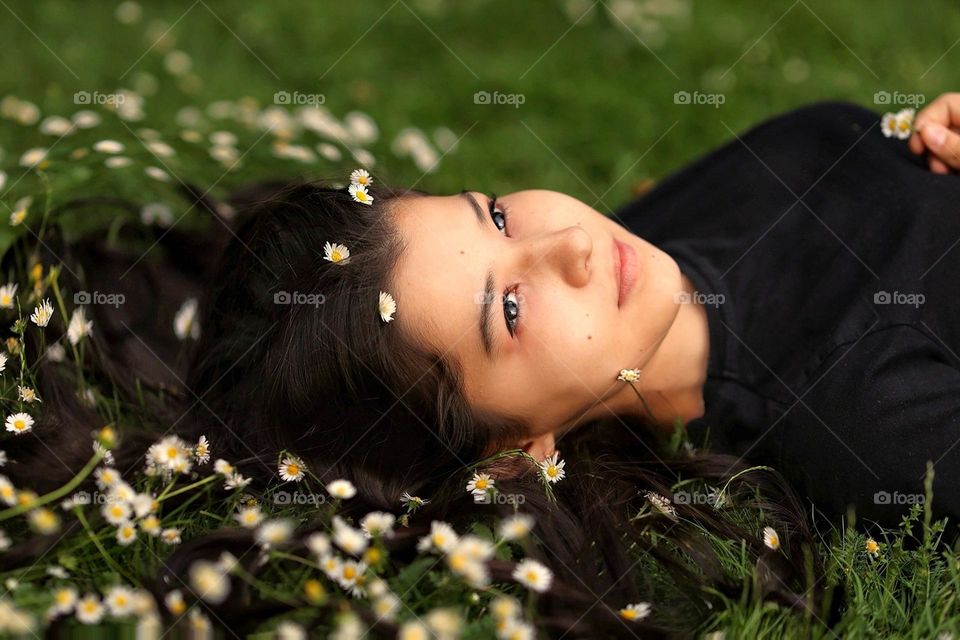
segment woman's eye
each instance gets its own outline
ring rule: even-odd
[[[498,229],[506,236],[506,215],[497,204],[495,196],[489,200],[489,210],[491,218]]]
[[[508,330],[512,337],[515,332],[516,326],[519,320],[520,312],[519,301],[515,291],[511,291],[506,294],[503,299],[503,303],[504,315]]]

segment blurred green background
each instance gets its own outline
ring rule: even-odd
[[[172,118],[181,106],[251,96],[268,106],[277,92],[320,94],[335,117],[356,109],[374,117],[381,135],[370,147],[377,159],[376,173],[396,183],[442,193],[467,188],[501,191],[538,187],[566,191],[606,212],[622,203],[646,180],[659,178],[760,120],[807,102],[822,99],[850,99],[883,111],[892,107],[873,104],[876,91],[922,94],[928,102],[944,91],[960,88],[954,78],[960,59],[960,12],[951,0],[886,1],[852,0],[753,0],[737,2],[674,0],[377,0],[268,2],[196,0],[132,3],[53,0],[7,0],[0,4],[0,38],[4,50],[0,92],[35,101],[44,112],[68,116],[80,108],[72,101],[75,91],[143,90],[151,126]],[[430,174],[389,151],[396,132],[412,125],[430,134],[436,127],[447,127],[460,142]],[[44,143],[43,136],[0,121],[7,162],[24,148]],[[723,104],[675,104],[677,91],[722,95]],[[499,94],[521,104],[477,104],[475,93]],[[171,50],[188,54],[170,61]]]

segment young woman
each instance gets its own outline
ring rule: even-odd
[[[802,507],[775,473],[743,471],[754,462],[773,464],[822,508],[837,512],[851,503],[869,517],[895,521],[906,507],[892,496],[921,492],[925,460],[938,462],[936,505],[943,514],[960,512],[949,471],[955,463],[957,326],[951,327],[951,250],[960,235],[960,181],[948,172],[960,159],[935,140],[935,127],[959,126],[959,98],[948,93],[916,117],[919,135],[907,143],[881,135],[879,114],[845,102],[813,104],[763,123],[665,179],[657,188],[609,216],[563,193],[529,189],[497,197],[476,189],[443,196],[387,188],[375,175],[362,203],[345,188],[300,182],[257,185],[230,200],[238,212],[236,227],[203,241],[173,232],[163,238],[171,263],[162,271],[96,245],[74,247],[74,255],[97,263],[88,286],[122,286],[136,303],[95,316],[102,369],[132,398],[144,385],[173,394],[155,407],[153,419],[190,437],[215,434],[222,453],[248,475],[273,478],[278,451],[296,452],[321,479],[348,478],[359,488],[349,511],[399,511],[405,492],[430,499],[392,543],[402,555],[436,518],[458,523],[518,509],[536,515],[539,555],[559,577],[541,604],[547,628],[581,638],[670,630],[708,614],[717,593],[740,594],[740,583],[726,574],[704,531],[746,542],[749,553],[770,570],[759,572],[763,595],[801,608],[817,601],[824,583],[803,583],[805,552],[819,567]],[[709,503],[675,500],[677,483],[695,480],[717,488],[735,477],[729,489],[746,501],[760,488],[760,503],[784,544],[776,553]],[[202,292],[200,338],[188,360],[179,360],[168,336],[173,312],[188,294]],[[50,373],[40,395],[64,400],[61,419],[35,428],[50,443],[72,422],[86,427],[84,412]],[[666,453],[657,443],[679,423],[735,454]],[[183,547],[166,562],[170,573],[182,573],[204,549],[246,548],[248,533],[236,531]],[[464,487],[475,470],[490,472],[506,501],[477,505]],[[538,462],[559,454],[566,466],[553,503],[545,498]],[[630,622],[617,615],[619,607],[646,598],[660,616]],[[658,592],[644,558],[676,577],[676,593]],[[223,604],[219,614],[233,620],[253,614],[239,598]],[[510,579],[507,563],[491,567],[495,577]],[[130,439],[126,453],[133,461],[144,450]],[[516,449],[527,456],[496,456]],[[635,518],[643,510],[663,517]]]

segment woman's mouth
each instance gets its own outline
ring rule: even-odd
[[[629,245],[619,241],[614,238],[614,263],[615,273],[618,289],[618,308],[620,308],[629,295],[635,282],[637,274],[637,257],[635,249]]]

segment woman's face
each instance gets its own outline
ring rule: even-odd
[[[674,294],[682,290],[680,269],[670,256],[584,203],[562,193],[543,190],[528,190],[497,197],[495,211],[491,214],[491,198],[477,191],[448,196],[408,196],[394,201],[391,213],[406,245],[394,275],[395,321],[399,328],[461,366],[468,400],[475,407],[524,420],[531,438],[562,432],[579,422],[603,415],[638,412],[639,401],[629,385],[616,379],[621,368],[642,368],[655,352],[680,309]],[[618,305],[617,251],[614,238],[636,250],[637,277],[628,296]],[[485,308],[489,312],[488,343],[481,328]]]

